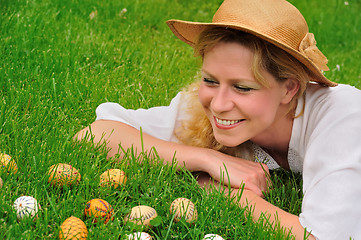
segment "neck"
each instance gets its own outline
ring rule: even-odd
[[[264,133],[251,140],[256,144],[263,148],[267,153],[271,155],[278,164],[282,167],[288,169],[288,159],[287,159],[289,143],[291,138],[293,123],[293,118],[287,115],[277,120],[269,129],[267,129]]]

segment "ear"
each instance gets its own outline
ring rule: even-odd
[[[285,89],[285,93],[282,99],[282,103],[285,104],[286,104],[290,103],[299,90],[300,86],[299,82],[296,79],[292,78],[288,78],[283,84],[283,85]]]

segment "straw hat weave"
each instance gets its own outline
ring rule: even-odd
[[[213,26],[221,26],[235,29],[250,33],[267,41],[286,51],[306,66],[314,75],[314,81],[329,86],[335,86],[338,84],[329,80],[323,75],[323,71],[330,70],[327,66],[328,60],[317,47],[315,39],[313,34],[309,32],[307,24],[304,18],[297,8],[285,0],[224,0],[224,1],[214,15],[211,23],[206,23],[177,20],[168,20],[167,23],[174,34],[181,40],[193,47],[199,34],[208,27]]]

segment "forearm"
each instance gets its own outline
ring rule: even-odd
[[[315,239],[310,233],[306,232],[302,226],[299,221],[299,217],[295,215],[289,213],[275,206],[268,202],[264,199],[258,196],[250,190],[244,189],[241,198],[234,198],[240,201],[236,202],[243,208],[246,207],[250,211],[254,221],[258,221],[262,215],[268,218],[268,222],[274,226],[278,222],[282,228],[283,228],[287,231],[290,231],[296,239]],[[233,194],[239,194],[239,189],[234,190]]]
[[[202,149],[162,140],[141,132],[138,130],[126,124],[120,122],[103,120],[97,120],[88,127],[78,132],[74,138],[80,140],[86,137],[96,144],[101,144],[105,142],[106,146],[109,149],[107,157],[113,157],[119,154],[120,158],[124,154],[122,149],[126,150],[130,148],[136,149],[138,152],[143,151],[150,152],[152,148],[156,149],[158,155],[167,162],[171,162],[176,157],[178,165],[184,166],[191,171],[202,171],[203,162],[206,158],[205,156],[207,149]]]
[[[152,148],[156,149],[158,156],[168,162],[172,162],[175,157],[179,166],[183,166],[191,171],[201,171],[206,172],[216,180],[227,184],[230,183],[232,187],[238,188],[241,184],[245,184],[246,188],[250,189],[261,196],[263,191],[267,190],[266,174],[268,174],[266,165],[230,156],[211,149],[189,146],[156,138],[144,133],[141,134],[139,130],[125,124],[115,121],[97,120],[88,127],[76,134],[75,139],[80,140],[85,138],[89,141],[93,141],[96,144],[100,144],[105,143],[108,149],[108,157],[113,157],[119,154],[121,158],[123,153],[122,149],[126,150],[132,147],[138,151],[145,151],[150,152]]]

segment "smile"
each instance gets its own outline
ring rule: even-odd
[[[219,125],[227,126],[231,126],[236,124],[244,120],[245,119],[239,120],[228,120],[220,119],[216,117],[214,117],[216,121]]]

